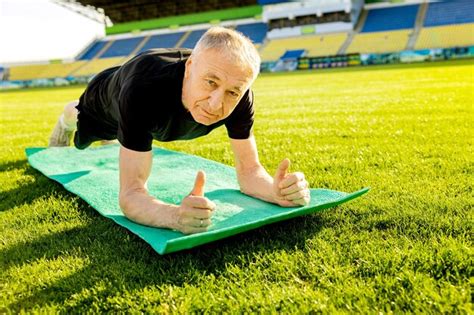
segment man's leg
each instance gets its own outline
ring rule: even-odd
[[[100,143],[102,145],[106,145],[117,144],[121,143],[116,139],[112,140],[101,140]]]
[[[76,100],[71,102],[65,106],[63,113],[61,114],[53,131],[50,137],[49,142],[49,147],[68,146],[70,145],[70,141],[77,127],[76,127],[78,111],[75,107],[80,103]]]

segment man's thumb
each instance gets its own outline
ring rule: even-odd
[[[196,196],[204,196],[204,187],[206,178],[205,173],[205,172],[201,170],[199,171],[198,172],[195,181],[193,189],[190,194]]]
[[[282,180],[285,176],[290,166],[290,160],[287,158],[285,158],[279,165],[275,175],[275,180]]]

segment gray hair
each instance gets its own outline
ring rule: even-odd
[[[237,31],[222,27],[212,27],[204,33],[197,43],[192,53],[193,55],[208,49],[214,49],[228,56],[232,62],[234,62],[238,65],[250,70],[254,81],[260,70],[260,57],[256,48],[248,37]]]

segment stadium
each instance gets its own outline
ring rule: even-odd
[[[1,258],[0,313],[368,313],[472,313],[473,245],[473,112],[474,2],[470,0],[365,0],[194,0],[184,1],[37,0],[0,0],[1,51],[0,56],[0,117],[1,125],[0,178]],[[118,144],[93,144],[90,149],[48,148],[48,139],[66,104],[79,99],[88,85],[104,70],[129,64],[137,57],[155,49],[193,49],[205,32],[216,25],[248,36],[261,58],[260,73],[252,87],[256,118],[252,130],[258,144],[259,161],[273,175],[284,158],[291,160],[290,170],[303,173],[311,190],[312,204],[253,221],[237,221],[245,212],[235,200],[242,200],[233,173],[235,162],[225,128],[220,128],[203,137],[185,141],[153,141],[153,154],[158,154],[149,183],[150,191],[172,204],[179,204],[184,192],[192,189],[192,178],[201,165],[206,171],[206,196],[230,209],[217,214],[216,222],[224,224],[222,229],[212,228],[202,238],[186,236],[174,231],[163,249],[154,233],[111,213],[121,207],[114,196],[118,193]],[[180,173],[170,157],[182,158],[191,168]],[[92,176],[94,167],[106,176],[101,180]],[[170,187],[162,187],[160,176],[168,178]],[[85,171],[80,164],[93,166]]]

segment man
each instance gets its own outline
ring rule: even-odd
[[[148,51],[135,57],[123,65],[105,70],[97,75],[88,86],[78,101],[68,104],[59,119],[50,139],[50,146],[67,146],[74,131],[74,143],[77,148],[84,149],[94,141],[118,139],[121,145],[119,157],[120,179],[119,203],[125,215],[131,220],[144,225],[174,229],[187,234],[206,231],[210,224],[215,204],[204,196],[205,173],[199,170],[192,193],[184,198],[179,206],[167,204],[148,194],[146,185],[152,166],[152,140],[167,141],[191,139],[205,135],[222,124],[226,126],[234,156],[238,182],[243,193],[285,207],[292,207],[309,204],[310,196],[307,182],[302,173],[287,173],[290,163],[287,158],[281,162],[274,178],[269,175],[259,162],[255,140],[252,134],[252,128],[254,117],[252,85],[258,74],[260,65],[260,57],[250,40],[238,32],[220,27],[213,27],[204,34],[193,51],[185,49],[161,49]]]

